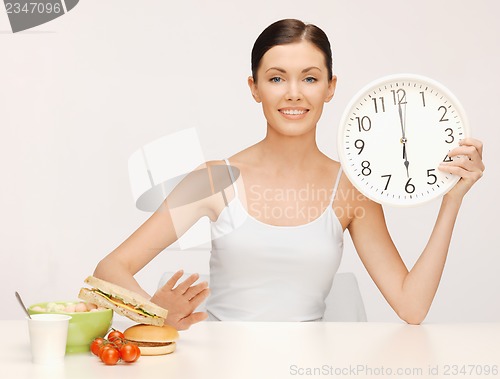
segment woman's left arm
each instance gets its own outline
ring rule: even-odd
[[[409,273],[388,233],[381,205],[369,201],[365,201],[363,217],[354,218],[348,226],[353,242],[360,257],[368,272],[390,305],[403,320],[411,324],[420,324],[427,314],[438,287],[446,259],[456,218],[463,198],[468,191],[477,180],[481,178],[484,170],[484,165],[482,161],[482,142],[472,139],[464,139],[459,146],[448,153],[450,157],[461,157],[440,166],[441,170],[461,176],[459,182],[444,196],[436,222],[428,242],[421,255]]]

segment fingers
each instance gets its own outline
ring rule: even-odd
[[[442,164],[439,166],[439,170],[455,175],[459,176],[465,179],[474,179],[474,181],[478,180],[482,175],[482,172],[472,172],[465,169],[459,166],[454,166],[446,164]]]
[[[208,282],[206,281],[193,285],[199,278],[199,274],[196,273],[192,274],[185,280],[176,286],[176,284],[183,275],[183,270],[179,270],[168,280],[164,286],[159,289],[160,292],[165,295],[169,293],[175,297],[184,299],[183,301],[190,303],[190,306],[193,310],[207,298],[209,294]]]
[[[208,313],[204,312],[195,312],[197,313],[193,313],[186,317],[180,320],[179,321],[176,326],[178,330],[185,330],[189,329],[190,326],[196,323],[206,320],[208,317]]]
[[[465,156],[460,157],[452,162],[443,162],[438,166],[439,170],[452,174],[457,175],[465,179],[471,179],[475,182],[483,176],[484,164],[483,166],[482,161],[476,162],[472,160]]]
[[[205,288],[205,289],[201,291],[195,295],[189,300],[190,302],[190,304],[193,308],[193,310],[197,308],[201,303],[207,299],[210,294],[210,290],[209,288]]]
[[[166,290],[170,291],[174,290],[180,294],[184,294],[199,278],[199,274],[196,273],[192,274],[185,280],[176,286],[177,283],[182,276],[183,276],[184,272],[183,270],[179,270],[170,278],[160,290]],[[206,283],[204,288],[208,287]]]
[[[194,323],[205,320],[208,316],[206,313],[200,312],[193,313],[200,304],[207,299],[210,293],[207,282],[204,281],[200,283],[194,284],[199,278],[199,274],[193,274],[183,281],[178,283],[184,274],[183,270],[178,270],[166,283],[166,284],[157,291],[151,300],[164,307],[169,310],[167,322],[179,330],[186,329]]]
[[[185,293],[183,294],[190,300],[191,300],[196,296],[206,289],[208,289],[208,282],[204,281],[196,285],[189,287]]]
[[[175,287],[174,291],[178,292],[181,294],[185,294],[185,293],[199,278],[199,274],[195,273],[190,275],[187,279],[182,282]]]
[[[462,145],[451,150],[448,154],[449,157],[464,156],[468,157],[470,160],[477,161],[482,161],[482,158],[479,152],[475,146],[469,145]]]
[[[467,138],[459,141],[459,146],[451,150],[448,154],[449,157],[455,157],[452,162],[442,162],[439,167],[440,170],[461,176],[463,178],[477,180],[482,177],[485,167],[482,158],[483,145],[481,141],[471,138]]]
[[[483,147],[483,143],[479,140],[472,138],[466,138],[459,141],[459,143],[460,146],[470,146],[474,147],[477,151],[479,155],[479,156],[482,160]]]
[[[482,159],[483,145],[481,141],[471,138],[467,138],[459,141],[459,146],[451,150],[448,154],[449,157],[462,156],[466,156],[471,160],[478,163],[478,167],[481,171],[485,169]]]
[[[474,168],[478,165],[477,161],[475,161],[471,160],[468,156],[464,155],[460,155],[459,157],[455,157],[452,162],[442,162],[441,161],[440,166],[444,167],[448,167],[455,166],[461,167],[467,170],[474,170]]]
[[[179,270],[170,278],[160,290],[172,290],[176,284],[179,279],[181,278],[184,273],[183,270]]]

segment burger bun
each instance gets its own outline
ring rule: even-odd
[[[176,341],[179,337],[178,331],[170,325],[157,326],[149,325],[139,324],[128,328],[123,332],[124,334],[125,340],[129,341],[137,345],[141,351],[141,355],[162,355],[169,354],[175,351],[176,347]]]

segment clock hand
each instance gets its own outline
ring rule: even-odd
[[[404,164],[406,168],[407,174],[408,179],[409,177],[409,161],[407,160],[406,147],[406,143],[403,143],[403,154]]]
[[[398,106],[398,110],[399,114],[400,122],[402,133],[402,138],[405,139],[405,127],[403,119],[402,110],[401,104],[399,102]]]
[[[407,177],[409,178],[409,171],[408,166],[409,168],[409,161],[407,160],[406,145],[407,139],[406,141],[405,132],[405,128],[406,126],[404,120],[403,122],[403,117],[401,103],[398,103],[398,110],[400,121],[402,133],[402,137],[400,141],[403,145],[403,158],[407,173]]]

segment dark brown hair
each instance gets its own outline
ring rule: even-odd
[[[256,40],[253,47],[251,57],[251,68],[254,81],[257,82],[257,72],[262,58],[266,52],[275,46],[298,42],[304,40],[311,43],[321,50],[325,58],[326,66],[328,70],[328,79],[331,80],[333,76],[332,65],[332,58],[331,47],[327,35],[318,27],[312,24],[306,24],[300,20],[292,19],[283,19],[268,26],[259,36]]]

